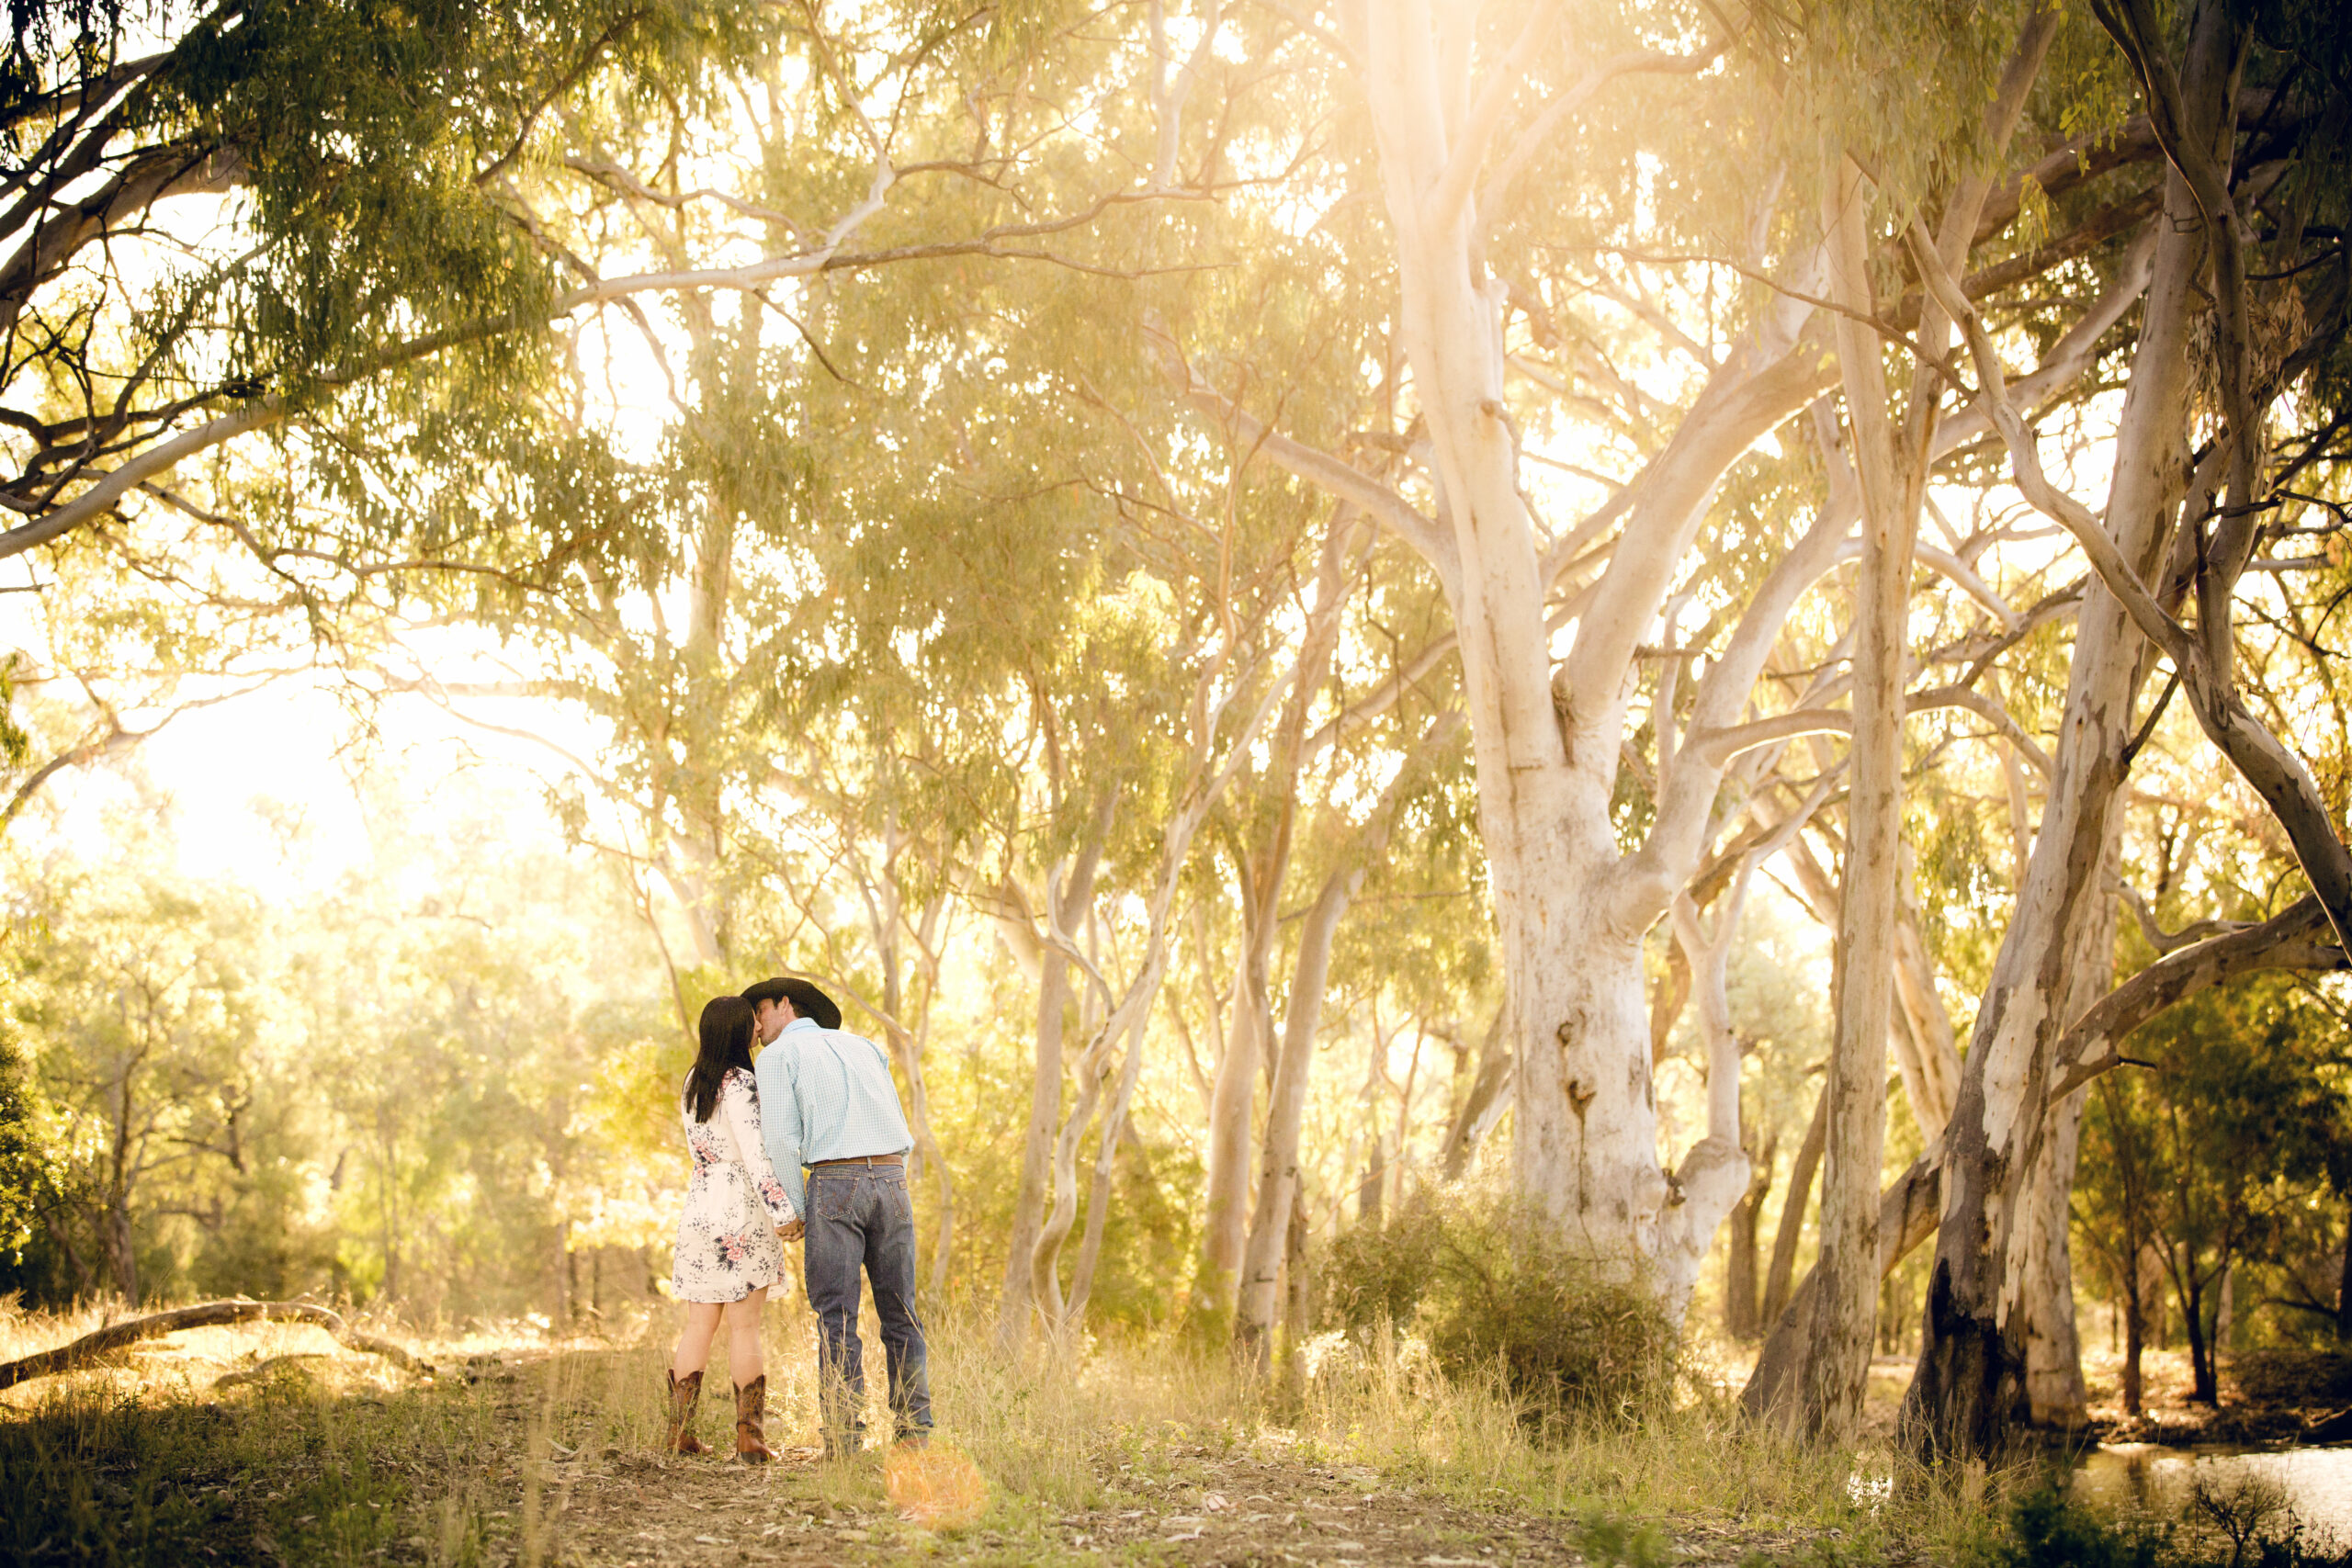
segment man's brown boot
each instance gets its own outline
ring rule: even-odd
[[[672,1371],[664,1371],[668,1381],[669,1421],[663,1449],[665,1452],[693,1454],[709,1451],[694,1435],[692,1427],[704,1372],[698,1371],[681,1379]]]
[[[777,1457],[764,1443],[763,1427],[764,1405],[765,1380],[763,1374],[746,1385],[737,1385],[735,1391],[737,1408],[737,1459],[743,1463],[763,1464]]]

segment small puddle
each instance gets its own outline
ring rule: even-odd
[[[2243,1475],[2268,1482],[2279,1487],[2312,1543],[2335,1550],[2352,1549],[2352,1447],[2310,1448],[2262,1450],[2208,1448],[2180,1450],[2143,1443],[2099,1447],[2085,1457],[2074,1472],[2073,1494],[2112,1510],[2169,1519],[2178,1517],[2195,1479],[2206,1475],[2226,1485]]]

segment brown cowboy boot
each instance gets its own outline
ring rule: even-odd
[[[765,1379],[763,1374],[746,1385],[736,1385],[737,1418],[737,1458],[741,1463],[766,1464],[776,1457],[764,1442],[762,1424],[764,1411]]]
[[[704,1373],[698,1371],[680,1379],[673,1371],[664,1370],[668,1382],[669,1421],[662,1451],[682,1454],[704,1453],[709,1450],[693,1435],[692,1427]]]

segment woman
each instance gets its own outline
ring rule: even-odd
[[[763,1148],[751,1051],[756,1029],[754,1009],[737,997],[720,997],[708,1003],[699,1018],[699,1054],[682,1092],[682,1117],[694,1164],[674,1252],[673,1292],[685,1305],[684,1322],[669,1375],[670,1418],[665,1449],[681,1454],[708,1451],[692,1434],[694,1413],[712,1342],[723,1317],[728,1328],[737,1408],[737,1455],[745,1463],[764,1463],[775,1457],[763,1441],[764,1382],[760,1328],[766,1291],[784,1277],[786,1259],[777,1231],[797,1218]]]

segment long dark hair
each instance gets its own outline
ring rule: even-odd
[[[734,996],[721,996],[707,1002],[699,1019],[700,1045],[697,1058],[687,1078],[683,1096],[696,1122],[707,1122],[713,1113],[722,1078],[730,1068],[752,1069],[751,1045],[757,1029],[753,1007]]]

